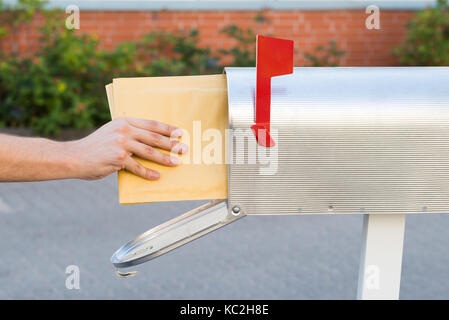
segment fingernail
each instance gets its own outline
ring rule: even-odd
[[[178,165],[179,163],[179,159],[176,157],[171,156],[170,158],[170,162],[174,165]]]
[[[181,154],[183,154],[187,152],[188,148],[189,147],[185,144],[181,143],[179,145],[179,149],[178,153]]]
[[[178,128],[171,132],[171,137],[181,137],[183,134],[183,130]]]
[[[160,173],[156,171],[150,171],[150,177],[148,178],[153,179],[159,179],[160,175]]]

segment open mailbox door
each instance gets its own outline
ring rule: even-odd
[[[155,258],[186,243],[223,226],[237,219],[243,215],[229,214],[226,200],[214,200],[152,229],[139,236],[122,247],[112,256],[111,261],[116,268],[121,268],[133,266]]]
[[[118,268],[128,267],[147,261],[247,215],[278,214],[364,214],[367,218],[372,215],[398,217],[396,224],[399,236],[388,242],[390,229],[379,233],[401,257],[405,214],[420,213],[449,213],[449,67],[309,68],[293,68],[291,74],[284,70],[270,81],[261,82],[258,77],[263,56],[258,55],[258,66],[254,68],[226,68],[229,127],[228,199],[211,202],[146,232],[121,248],[112,256],[111,261]],[[369,220],[365,224],[365,240],[361,268],[362,285],[359,289],[359,297],[368,297],[363,286],[365,263],[373,250],[390,250],[370,247],[368,241],[375,233],[368,234]],[[382,290],[378,291],[382,298],[398,297],[401,259],[391,268],[397,276],[388,278],[391,296],[382,295]],[[387,258],[384,270],[388,271],[388,265],[393,259]]]

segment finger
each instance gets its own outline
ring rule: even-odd
[[[144,130],[143,129],[135,128],[134,131],[134,136],[138,141],[150,146],[156,147],[179,154],[183,154],[187,152],[188,147],[183,143],[179,142],[178,140],[174,140],[162,135],[157,133]]]
[[[175,166],[179,164],[179,159],[174,156],[170,156],[169,154],[165,154],[154,148],[145,144],[133,140],[129,140],[127,144],[127,150],[131,152],[137,156],[143,159],[149,160],[154,162],[168,166]]]
[[[135,127],[143,129],[148,131],[152,131],[163,135],[175,138],[182,136],[182,130],[174,126],[163,123],[153,120],[149,120],[134,118],[127,118],[128,122]]]
[[[147,168],[142,165],[137,161],[130,157],[128,157],[125,161],[124,166],[126,170],[132,173],[145,179],[152,180],[157,180],[160,176],[159,172]]]

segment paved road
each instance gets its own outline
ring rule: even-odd
[[[108,259],[112,253],[125,242],[150,228],[197,206],[203,202],[158,203],[129,206],[118,205],[116,177],[112,176],[101,181],[89,182],[72,180],[32,183],[0,183],[0,299],[95,299],[99,298],[128,299],[353,299],[356,293],[362,218],[358,216],[287,216],[247,217],[177,250],[139,267],[137,276],[127,279],[117,278]],[[449,215],[429,215],[407,217],[401,299],[425,298],[448,299],[449,295]],[[65,285],[66,279],[65,269],[69,265],[77,265],[80,269],[80,290],[68,290]]]

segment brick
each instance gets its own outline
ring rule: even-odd
[[[414,15],[414,11],[400,10],[389,11],[381,10],[381,30],[366,30],[365,25],[365,20],[367,16],[363,10],[326,10],[312,11],[290,10],[286,11],[268,10],[261,11],[268,21],[260,23],[255,21],[255,17],[260,13],[256,11],[162,11],[81,11],[81,31],[90,34],[97,34],[100,40],[102,48],[111,49],[120,42],[139,39],[145,34],[153,30],[187,30],[195,28],[200,30],[200,45],[209,46],[213,49],[228,48],[237,43],[218,32],[228,24],[236,24],[243,29],[250,28],[256,33],[263,34],[269,34],[295,40],[295,63],[303,63],[302,53],[312,51],[319,43],[325,43],[330,39],[335,39],[339,47],[347,51],[347,56],[341,59],[343,65],[394,65],[398,63],[396,58],[391,56],[391,49],[401,43],[406,35],[405,25]],[[35,29],[42,24],[44,18],[42,14],[37,14],[30,24],[20,28],[16,37],[6,37],[0,45],[3,51],[11,52],[16,46],[19,50],[19,55],[38,48],[38,36]]]

